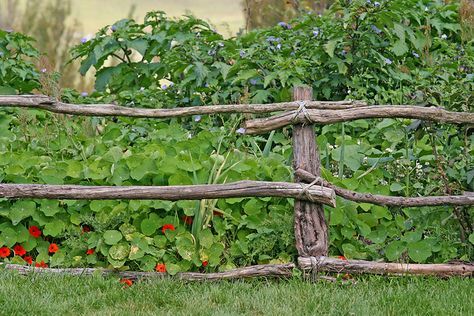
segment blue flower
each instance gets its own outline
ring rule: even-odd
[[[224,43],[220,42],[218,44],[219,47],[224,47]]]
[[[82,92],[81,95],[83,97],[87,97],[88,95],[88,93],[86,92]]]
[[[245,128],[240,128],[236,130],[236,133],[241,134],[245,134],[246,131]]]
[[[383,33],[382,32],[382,31],[374,25],[371,25],[371,29],[377,34]]]
[[[374,2],[374,6],[376,7],[380,7],[380,2]]]
[[[266,40],[270,43],[276,42],[280,42],[281,39],[279,38],[277,38],[273,36],[268,36]]]
[[[250,79],[250,81],[249,81],[251,85],[256,85],[257,84],[257,80],[255,79]]]
[[[285,22],[279,22],[278,24],[279,26],[287,29],[291,29],[291,25]]]
[[[390,58],[386,58],[385,57],[384,62],[389,65],[393,63],[392,60],[388,59]]]
[[[168,85],[164,84],[162,84],[161,87],[162,90],[164,90],[168,89]]]
[[[111,31],[114,32],[117,30],[117,26],[116,25],[112,25],[111,27]]]
[[[83,37],[81,40],[81,44],[82,42],[83,44],[87,42],[88,41],[87,37]]]
[[[245,57],[246,53],[245,51],[241,50],[240,49],[240,53],[239,53],[241,58]]]
[[[420,57],[418,53],[414,52],[412,53],[414,57],[419,58]]]
[[[281,43],[277,44],[276,49],[280,50],[281,48],[281,44],[279,44]]]
[[[196,115],[195,117],[194,115],[194,120],[195,122],[199,122],[201,120],[201,116],[200,115]]]
[[[345,56],[347,55],[347,51],[346,50],[342,50],[341,53],[344,57]]]
[[[318,28],[317,28],[312,31],[314,32],[312,32],[314,37],[318,37],[320,33],[320,29]]]

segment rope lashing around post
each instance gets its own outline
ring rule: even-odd
[[[310,124],[313,123],[313,122],[308,112],[308,110],[306,106],[307,102],[308,101],[296,101],[296,102],[299,106],[299,107],[295,112],[294,117],[293,115],[292,121],[293,123],[297,123],[299,115],[302,114],[303,114],[305,118]]]
[[[300,199],[304,196],[310,201],[313,202],[318,202],[316,201],[315,201],[309,192],[309,189],[315,185],[319,182],[321,186],[321,190],[323,190],[324,186],[323,187],[323,182],[321,177],[316,177],[316,179],[310,183],[306,185],[300,184],[302,188],[302,190],[298,196]]]

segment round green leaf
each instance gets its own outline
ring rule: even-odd
[[[431,248],[431,244],[425,240],[421,240],[421,241],[410,243],[408,245],[408,254],[410,258],[414,261],[419,263],[424,262],[431,256],[432,252]]]
[[[156,231],[158,228],[158,224],[155,220],[151,219],[144,219],[141,223],[141,230],[144,235],[149,236],[153,235]]]
[[[124,243],[118,243],[120,244],[113,245],[109,250],[109,255],[112,259],[117,260],[123,260],[127,258],[129,256],[130,252],[130,247],[128,244]]]
[[[103,235],[105,243],[109,245],[114,245],[118,243],[122,238],[122,235],[119,231],[115,230],[107,230]]]

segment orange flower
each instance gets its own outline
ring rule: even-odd
[[[0,250],[0,256],[1,258],[5,258],[9,256],[10,256],[11,252],[9,248],[7,247],[1,247]]]
[[[343,256],[338,256],[338,259],[343,260],[348,260]]]
[[[82,233],[87,233],[91,231],[90,227],[88,225],[84,225],[83,227],[82,225]]]
[[[166,272],[166,268],[165,264],[161,263],[159,264],[157,264],[155,268],[156,271],[161,273],[165,273]]]
[[[121,278],[123,279],[120,279],[120,283],[126,284],[124,285],[126,286],[131,286],[133,285],[133,281],[129,279],[125,278]]]
[[[41,263],[36,262],[35,265],[35,267],[42,268],[46,268],[49,266],[43,261],[39,262]]]
[[[30,235],[34,237],[34,238],[38,238],[40,237],[42,233],[40,229],[36,226],[31,226],[29,229],[29,231]]]
[[[203,261],[202,264],[203,268],[204,267],[208,266],[208,261]]]
[[[13,247],[13,248],[15,255],[22,256],[24,256],[26,253],[26,251],[23,246],[22,246],[18,244]]]
[[[95,250],[96,249],[88,249],[86,252],[87,255],[91,255],[94,254]]]
[[[54,243],[52,243],[50,244],[48,249],[49,253],[56,253],[59,249],[58,245]]]
[[[165,224],[162,228],[162,229],[163,235],[167,229],[168,230],[174,231],[175,229],[174,225],[170,224]]]
[[[23,259],[27,264],[31,265],[33,261],[33,258],[30,256],[24,256]]]

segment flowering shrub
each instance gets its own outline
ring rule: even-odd
[[[339,1],[324,16],[306,15],[297,20],[226,40],[203,21],[190,17],[173,21],[160,12],[149,13],[142,24],[129,20],[122,20],[99,31],[94,38],[83,40],[72,53],[82,60],[81,73],[96,68],[96,91],[89,94],[66,90],[62,97],[64,101],[79,103],[116,102],[127,106],[152,107],[169,107],[224,103],[289,101],[293,85],[308,84],[313,87],[315,98],[335,100],[354,98],[380,104],[421,104],[441,106],[455,110],[472,110],[474,55],[472,44],[461,42],[456,5],[443,5],[437,1]],[[10,262],[67,267],[95,266],[173,273],[192,270],[208,271],[258,263],[289,262],[296,256],[292,228],[292,200],[272,198],[235,198],[203,201],[50,201],[44,200],[0,201],[0,257]],[[0,178],[1,182],[100,185],[166,185],[220,183],[244,180],[291,181],[291,143],[289,129],[257,137],[245,137],[238,115],[182,118],[165,121],[123,118],[66,118],[42,112],[33,111],[18,115],[0,114]],[[405,196],[445,194],[474,189],[474,146],[472,130],[409,120],[385,119],[329,125],[317,129],[324,178],[336,184],[356,191]],[[326,210],[330,224],[331,253],[346,258],[385,259],[393,261],[434,262],[473,258],[472,209],[458,209],[455,217],[450,207],[403,209],[355,203],[338,199],[338,208]]]

